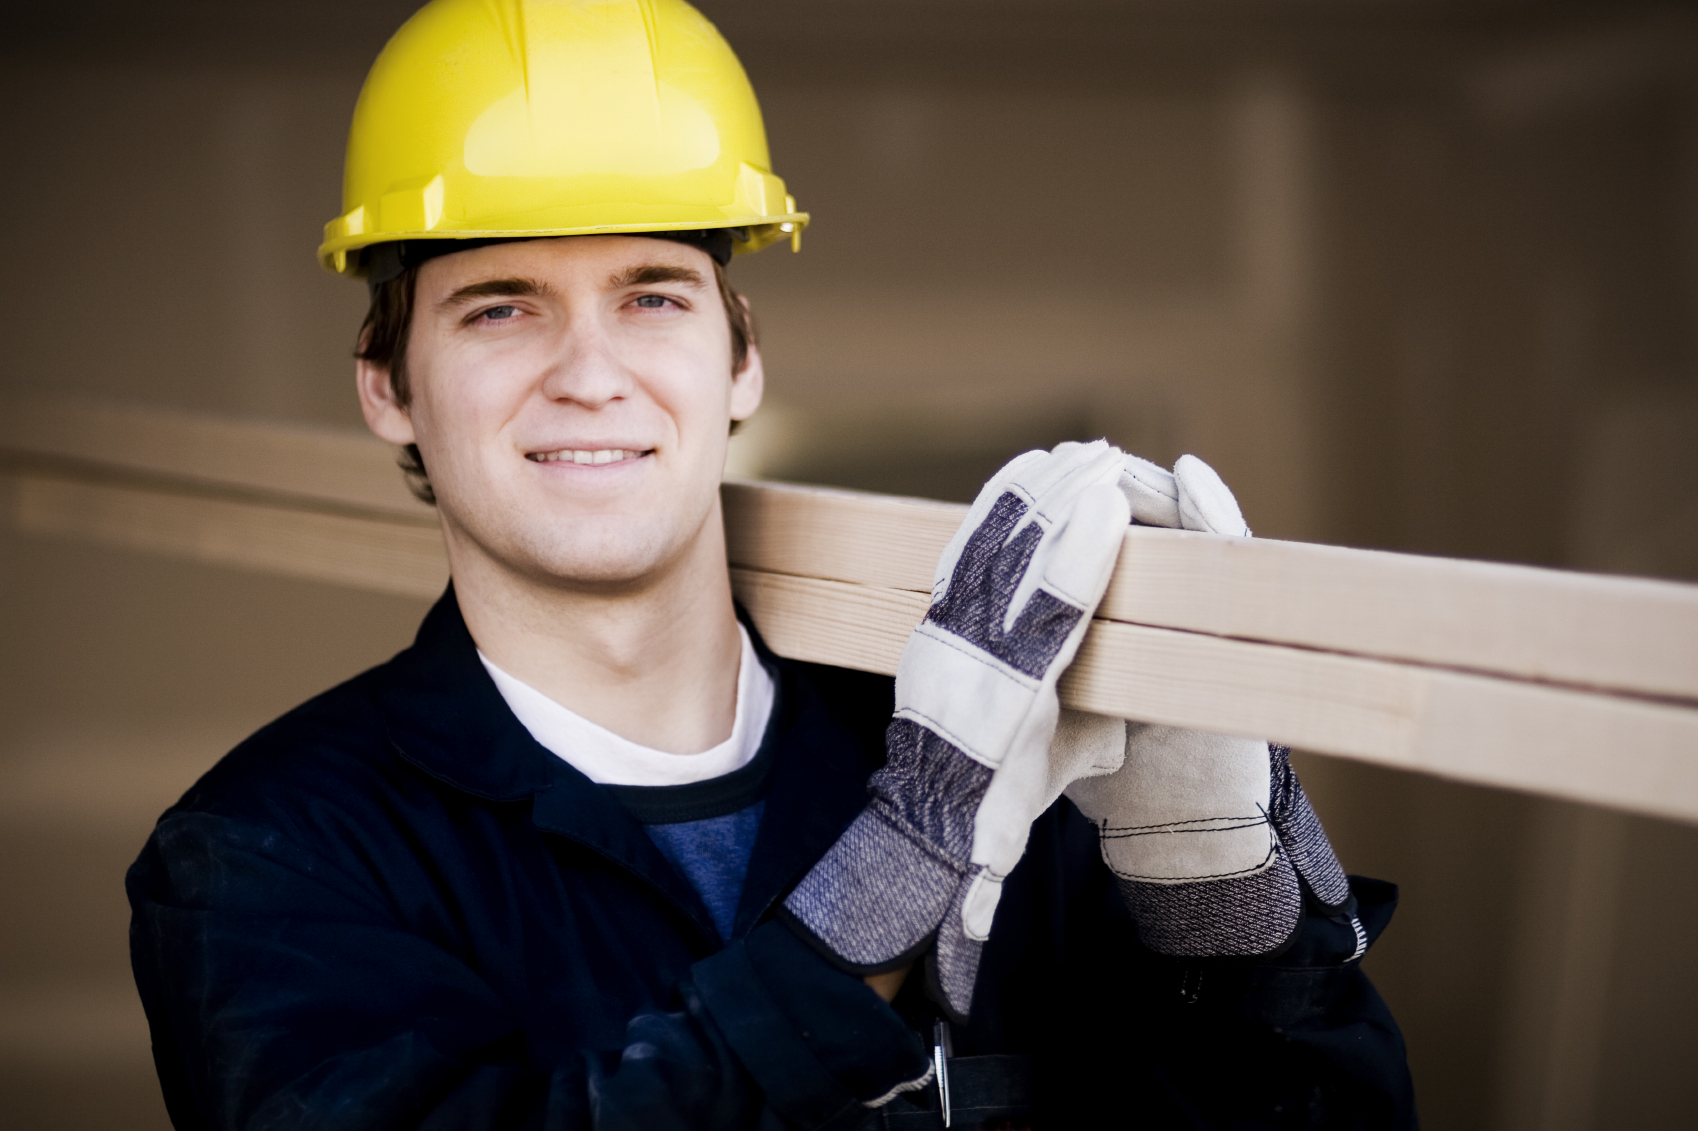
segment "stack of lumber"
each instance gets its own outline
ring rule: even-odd
[[[1267,737],[1315,752],[1685,820],[1698,820],[1698,586],[1285,542],[1130,527],[1108,596],[1062,688],[1064,702],[1078,709],[1145,721]],[[8,479],[12,520],[25,531],[406,595],[434,597],[446,581],[447,567],[432,511],[406,493],[389,447],[362,435],[295,425],[225,420],[108,403],[13,397],[0,401],[0,473]],[[733,585],[774,650],[790,657],[889,673],[927,604],[935,561],[965,509],[954,505],[800,486],[727,482],[723,492]]]

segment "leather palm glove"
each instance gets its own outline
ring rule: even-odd
[[[1336,915],[1350,908],[1349,884],[1291,766],[1288,749],[1259,740],[1130,722],[1126,727],[1124,764],[1113,774],[1072,782],[1065,793],[1099,829],[1104,860],[1116,876],[1143,943],[1161,954],[1192,957],[1263,955],[1283,948],[1299,928],[1306,900],[1318,914]],[[1194,456],[1182,456],[1172,473],[1129,454],[1123,484],[1136,522],[1241,537],[1250,535],[1234,497],[1213,469]],[[1057,750],[1063,763],[1077,760],[1076,752]]]
[[[988,937],[1004,879],[1022,856],[1032,822],[1059,793],[1048,754],[1059,713],[1056,681],[1072,659],[1106,588],[1129,518],[1129,505],[1119,485],[1123,453],[1101,441],[1020,455],[989,480],[939,561],[930,609],[905,646],[896,677],[894,718],[887,732],[888,762],[869,779],[870,804],[784,902],[789,915],[845,968],[864,975],[899,969],[931,946],[932,993],[956,1019],[969,1013],[982,942]]]

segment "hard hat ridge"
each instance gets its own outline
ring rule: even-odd
[[[740,64],[717,30],[684,0],[432,0],[400,29],[374,63],[356,108],[346,154],[343,214],[327,224],[319,255],[324,266],[350,276],[394,269],[416,252],[368,253],[379,245],[503,240],[574,235],[726,231],[735,252],[754,251],[787,236],[795,247],[808,220],[771,170],[760,109]]]

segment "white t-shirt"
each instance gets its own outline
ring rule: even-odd
[[[636,744],[588,720],[493,664],[480,650],[478,656],[513,713],[539,743],[598,784],[656,786],[691,784],[719,777],[743,767],[753,759],[763,739],[775,697],[774,681],[756,654],[747,631],[738,624],[741,647],[734,728],[726,741],[698,754],[672,754]]]

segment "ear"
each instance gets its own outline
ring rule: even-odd
[[[356,361],[356,385],[363,413],[370,430],[383,440],[399,446],[417,442],[407,409],[396,399],[389,368],[361,359]]]
[[[748,419],[758,408],[764,395],[764,366],[758,346],[751,341],[743,368],[732,375],[732,385],[730,401],[730,420],[737,421]],[[747,299],[739,297],[747,309]]]

